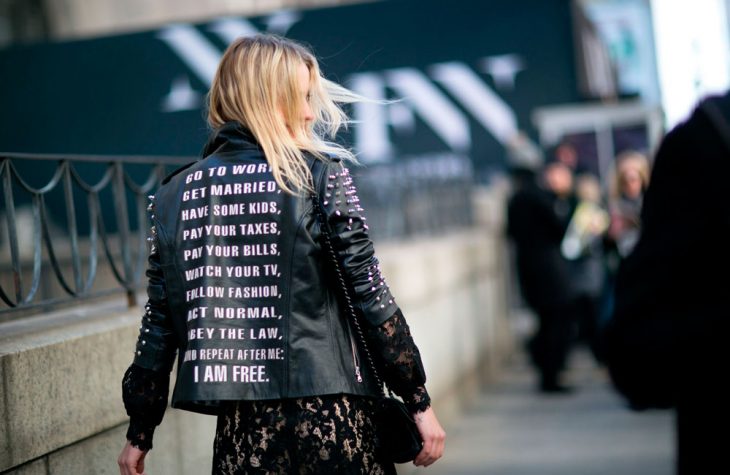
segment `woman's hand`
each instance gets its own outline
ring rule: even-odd
[[[417,466],[429,466],[441,457],[443,453],[445,440],[445,433],[438,420],[432,408],[430,407],[425,411],[416,413],[414,417],[416,424],[424,443],[422,450],[416,457],[413,463]]]
[[[118,463],[121,475],[144,475],[144,459],[147,452],[131,445],[131,444],[128,440],[125,446],[119,456]]]

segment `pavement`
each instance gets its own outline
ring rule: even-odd
[[[619,396],[612,391],[605,370],[597,367],[586,353],[577,353],[571,360],[567,380],[577,391],[567,395],[542,395],[535,390],[533,373],[522,357],[505,369],[498,380],[483,391],[463,414],[447,427],[447,443],[444,457],[430,468],[412,471],[417,474],[478,475],[673,475],[674,443],[673,416],[670,411],[647,411],[639,413],[629,411]]]

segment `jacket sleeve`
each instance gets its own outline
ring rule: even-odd
[[[148,260],[148,268],[146,272],[148,279],[148,297],[135,350],[134,362],[125,373],[122,383],[122,392],[125,408],[130,418],[130,422],[127,437],[135,446],[143,450],[151,449],[154,429],[162,420],[167,404],[170,374],[176,351],[176,339],[172,327],[165,283],[158,247],[156,229],[152,227],[152,239],[153,243]]]
[[[318,185],[319,200],[322,205],[332,233],[332,242],[339,259],[345,278],[349,283],[353,291],[353,303],[362,313],[368,323],[377,327],[397,312],[398,307],[382,275],[379,262],[375,256],[372,242],[368,234],[368,227],[352,177],[348,169],[343,166],[340,160],[332,160],[327,166],[324,177]]]
[[[170,372],[173,364],[177,347],[175,334],[172,325],[167,293],[163,271],[159,252],[157,231],[153,225],[151,239],[153,243],[148,260],[148,267],[146,274],[148,281],[147,290],[148,300],[145,306],[145,315],[143,316],[135,352],[134,363],[138,366],[156,371]]]
[[[382,275],[368,232],[368,227],[352,177],[340,161],[333,161],[328,165],[325,178],[319,186],[319,198],[325,212],[332,235],[333,246],[338,256],[345,278],[353,290],[353,303],[361,312],[368,324],[365,333],[377,367],[388,387],[401,396],[412,413],[427,410],[431,401],[425,387],[426,377],[420,353],[412,337],[406,321]]]

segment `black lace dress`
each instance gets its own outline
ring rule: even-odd
[[[396,474],[393,464],[381,460],[376,449],[377,440],[372,419],[374,400],[365,397],[341,394],[280,400],[232,401],[224,404],[218,419],[214,445],[213,474]],[[425,388],[425,374],[419,353],[403,315],[399,311],[380,326],[370,330],[367,336],[378,366],[386,382],[393,391],[402,397],[413,414],[430,407],[430,399]],[[134,446],[144,450],[151,449],[154,429],[161,421],[166,407],[169,387],[169,374],[152,371],[132,364],[126,372],[123,381],[123,398],[130,420],[127,436]]]

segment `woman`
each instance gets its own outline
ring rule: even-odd
[[[349,151],[322,138],[324,132],[333,137],[347,118],[335,103],[359,100],[353,93],[321,77],[316,58],[302,46],[276,36],[263,35],[235,40],[224,54],[210,90],[208,122],[214,131],[201,159],[166,177],[151,203],[153,244],[147,273],[149,298],[133,362],[123,379],[123,396],[130,419],[127,443],[119,458],[121,474],[141,474],[154,429],[161,421],[166,404],[170,370],[177,350],[177,378],[171,406],[218,416],[213,463],[213,474],[284,473],[394,473],[394,466],[379,455],[372,419],[376,389],[359,352],[337,298],[337,281],[332,279],[321,243],[322,234],[311,198],[314,193],[331,230],[333,245],[367,329],[367,339],[385,381],[404,400],[414,416],[425,445],[413,463],[426,467],[441,457],[445,435],[430,405],[422,363],[404,318],[383,280],[352,180],[343,162],[355,160]]]
[[[609,213],[603,209],[600,182],[593,174],[581,174],[576,177],[575,193],[577,200],[577,205],[563,240],[561,248],[563,254],[569,261],[575,297],[576,322],[578,327],[578,337],[589,345],[591,351],[598,362],[603,360],[599,331],[605,284],[605,258],[603,244],[603,238],[610,222]]]
[[[615,166],[615,172],[612,178],[609,193],[609,201],[610,223],[605,235],[604,243],[605,253],[605,281],[603,301],[599,322],[599,332],[603,335],[614,311],[614,303],[615,283],[620,263],[632,252],[639,239],[641,230],[641,213],[644,195],[649,185],[650,175],[650,163],[645,155],[637,151],[629,150],[623,152],[616,157]]]
[[[616,173],[612,184],[610,204],[611,212],[611,222],[608,232],[608,238],[615,246],[620,257],[625,257],[630,253],[638,239],[640,228],[640,216],[644,193],[648,187],[650,175],[650,168],[648,159],[641,153],[634,151],[627,151],[619,155],[616,159]]]

